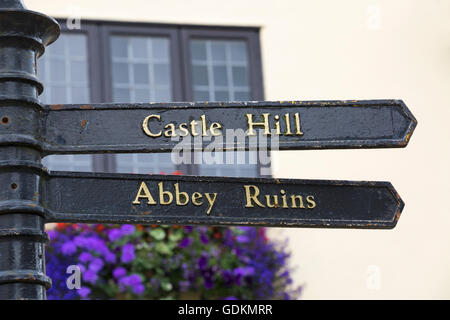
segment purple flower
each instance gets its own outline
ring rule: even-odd
[[[122,233],[121,230],[117,229],[111,229],[108,234],[108,238],[110,241],[114,241],[118,240],[122,237]]]
[[[48,231],[47,232],[47,233],[49,237],[50,240],[52,241],[56,239],[58,234],[56,230],[50,230]]]
[[[87,287],[81,287],[81,288],[77,290],[77,291],[80,296],[80,297],[84,299],[85,298],[91,293],[91,289]]]
[[[179,247],[184,248],[186,248],[192,244],[192,239],[188,237],[180,241],[179,246]]]
[[[198,259],[197,264],[199,269],[201,270],[206,268],[208,264],[208,259],[206,255],[202,254],[202,256]]]
[[[128,281],[129,285],[136,285],[142,283],[142,281],[141,277],[137,274],[133,274],[128,277]]]
[[[89,270],[91,270],[95,272],[97,272],[102,269],[103,265],[104,265],[103,261],[99,258],[94,258],[90,264],[89,265]]]
[[[71,255],[75,253],[77,248],[76,245],[72,242],[68,242],[64,243],[61,249],[61,250],[64,255]]]
[[[111,253],[113,252],[107,251],[104,255],[105,261],[109,263],[113,263],[113,265],[116,261],[116,257],[115,254]]]
[[[134,233],[135,231],[135,226],[129,224],[125,224],[120,227],[120,230],[123,236],[128,235],[130,235]]]
[[[84,252],[80,254],[79,259],[80,262],[85,263],[89,261],[93,258],[92,254],[91,254],[88,252]]]
[[[127,263],[132,261],[135,257],[135,251],[134,253],[135,248],[133,244],[127,244],[123,246],[122,251],[121,261],[124,263]]]
[[[73,240],[74,244],[80,247],[84,247],[83,246],[85,242],[85,238],[81,236],[75,236]]]
[[[143,284],[138,284],[134,286],[133,285],[132,290],[135,294],[140,295],[145,291],[145,288]]]
[[[142,281],[141,277],[137,274],[131,274],[133,275],[126,276],[120,279],[119,282],[119,286],[122,291],[126,291],[126,288],[131,288],[132,291],[136,294],[141,294],[145,291],[145,287],[142,283]]]
[[[118,279],[126,275],[126,269],[122,267],[117,267],[119,268],[114,269],[113,274],[114,278]]]
[[[209,240],[206,234],[205,233],[201,233],[200,238],[201,242],[204,244],[208,244],[209,242]]]
[[[76,265],[80,268],[80,272],[83,273],[86,271],[86,267],[82,264],[78,264]]]
[[[235,297],[233,296],[229,296],[225,298],[223,299],[225,300],[239,300]]]
[[[187,291],[189,289],[190,283],[187,281],[180,281],[179,283],[180,291],[183,292]]]
[[[90,283],[94,284],[97,280],[98,279],[98,275],[95,272],[91,270],[88,270],[83,273],[83,280]]]
[[[223,270],[222,273],[222,277],[224,281],[225,285],[230,286],[233,282],[233,273],[229,270]]]
[[[245,243],[249,242],[249,240],[248,236],[244,235],[239,235],[236,237],[236,241],[239,243]]]
[[[242,277],[249,276],[253,275],[255,271],[253,267],[239,267],[235,269],[234,270],[233,272],[235,276]]]

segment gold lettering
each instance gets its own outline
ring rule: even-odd
[[[284,134],[284,135],[289,136],[287,135],[292,135],[290,124],[290,117],[289,113],[288,113],[284,115],[285,120],[286,130]]]
[[[282,198],[283,205],[281,206],[284,208],[288,208],[286,197],[285,192],[286,191],[282,189],[280,192],[282,194],[281,198]]]
[[[303,135],[303,132],[301,132],[301,128],[300,121],[299,113],[295,113],[294,115],[295,119],[296,129],[296,135]]]
[[[280,128],[279,117],[280,119],[279,115],[275,115],[274,117],[275,121],[274,125],[275,127],[276,134],[279,135],[281,134]]]
[[[215,122],[211,124],[210,131],[212,136],[218,136],[222,134],[222,132],[221,131],[217,132],[216,133],[216,129],[220,130],[222,127],[223,126],[219,123]]]
[[[297,199],[299,200],[300,208],[305,208],[304,205],[303,201],[303,197],[299,195],[292,195],[291,198],[291,207],[293,208],[297,208],[296,198]]]
[[[162,135],[162,133],[160,130],[159,133],[153,133],[150,131],[148,123],[150,119],[154,118],[158,120],[159,121],[161,121],[161,119],[159,115],[154,115],[154,114],[146,117],[143,122],[142,127],[145,133],[146,134],[151,137],[158,137]]]
[[[197,206],[200,206],[204,203],[201,201],[197,201],[202,198],[202,194],[198,192],[194,192],[192,195],[192,203]]]
[[[258,205],[260,207],[265,207],[257,198],[259,194],[260,193],[259,188],[253,185],[244,185],[246,197],[246,206],[244,207],[248,207],[253,208],[254,206],[252,203],[252,201]],[[254,194],[251,194],[251,187],[254,191]]]
[[[311,196],[307,196],[306,199],[308,203],[308,208],[311,209],[315,208],[316,206],[316,202],[314,200],[314,196],[310,195]]]
[[[163,128],[168,130],[165,130],[164,135],[164,136],[169,137],[175,137],[176,135],[175,129],[175,125],[171,123],[168,124]]]
[[[199,134],[196,130],[196,126],[198,122],[196,120],[192,120],[190,123],[191,131],[192,136],[198,136]]]
[[[253,128],[255,126],[259,126],[264,127],[264,134],[267,135],[271,135],[269,125],[269,113],[266,113],[262,114],[263,118],[263,122],[253,122],[253,115],[251,114],[246,114],[248,125],[247,136],[252,136],[256,135],[256,134]]]
[[[202,136],[207,136],[207,128],[206,117],[205,115],[201,115],[200,117],[202,124]]]
[[[270,198],[271,196],[270,195],[266,195],[265,198],[266,196],[266,201],[267,207],[272,208],[278,208],[279,206],[278,200],[278,196],[277,195],[273,195],[272,197],[274,198],[274,202],[272,205]]]
[[[182,206],[187,205],[189,201],[189,197],[188,193],[184,192],[180,192],[179,187],[179,183],[175,183],[174,188],[175,186],[175,194],[176,204],[180,206]],[[180,196],[184,197],[184,202],[181,201]]]
[[[181,123],[179,126],[179,128],[182,133],[180,133],[180,136],[183,137],[189,135],[189,130],[187,128],[187,124],[185,123]]]
[[[213,193],[213,197],[212,198],[210,193],[205,193],[205,195],[208,201],[209,205],[209,207],[206,213],[208,214],[206,215],[209,215],[216,199],[217,195],[217,193]]]
[[[173,196],[171,192],[169,191],[164,191],[163,188],[163,182],[159,182],[158,184],[159,190],[159,201],[161,205],[167,205],[171,204],[173,200]],[[168,196],[169,200],[165,201],[165,196]]]
[[[133,200],[133,204],[140,204],[140,198],[146,198],[148,204],[152,205],[156,204],[156,203],[151,194],[145,182],[142,182],[140,186],[136,197],[134,201]]]

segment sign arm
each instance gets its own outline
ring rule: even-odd
[[[289,101],[177,103],[61,105],[47,105],[41,119],[41,132],[44,154],[127,152],[170,152],[182,141],[187,141],[192,151],[201,151],[208,147],[213,139],[222,139],[220,144],[214,143],[215,151],[228,150],[249,150],[257,149],[261,139],[267,139],[267,149],[283,150],[334,149],[357,148],[397,148],[406,146],[417,122],[402,100],[355,100],[341,101]],[[193,144],[194,139],[203,138],[200,144]],[[277,144],[273,146],[270,139],[277,139]],[[257,130],[262,131],[262,135],[257,136]]]
[[[403,207],[403,202],[389,182],[314,180],[202,177],[156,175],[97,173],[51,172],[43,177],[43,205],[49,216],[49,221],[60,222],[164,224],[190,225],[194,224],[211,225],[237,225],[291,227],[353,228],[371,228],[376,229],[393,228],[396,224]]]

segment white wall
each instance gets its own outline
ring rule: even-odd
[[[265,91],[266,100],[349,99],[397,98],[403,99],[420,123],[406,149],[379,150],[308,151],[284,152],[274,154],[274,174],[279,177],[322,179],[371,180],[391,181],[406,203],[404,210],[396,229],[387,231],[359,230],[272,229],[272,237],[289,237],[294,263],[298,268],[295,281],[306,284],[303,298],[450,298],[450,213],[448,197],[450,190],[450,136],[448,127],[450,112],[450,0],[403,0],[389,1],[347,0],[343,1],[323,0],[316,1],[284,0],[239,0],[217,1],[210,0],[118,1],[94,0],[25,0],[29,8],[58,17],[79,13],[83,18],[134,21],[225,25],[262,26],[261,34]],[[379,271],[380,289],[368,289],[367,282],[377,275],[367,272],[369,265],[376,265]]]

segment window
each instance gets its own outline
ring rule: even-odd
[[[43,103],[90,103],[109,102],[126,103],[143,102],[263,100],[260,59],[259,36],[257,28],[209,27],[199,27],[129,23],[84,21],[81,30],[64,30],[64,21],[60,21],[63,31],[60,39],[47,49],[46,53],[38,62],[38,71],[40,79],[44,82],[44,93],[41,97]],[[132,173],[170,173],[179,169],[183,174],[234,176],[258,176],[259,172],[257,163],[256,152],[241,152],[219,153],[222,159],[246,159],[245,164],[198,164],[176,166],[172,163],[170,154],[63,155],[46,156],[44,163],[50,170],[95,171]],[[203,155],[199,153],[194,155],[198,159]]]

